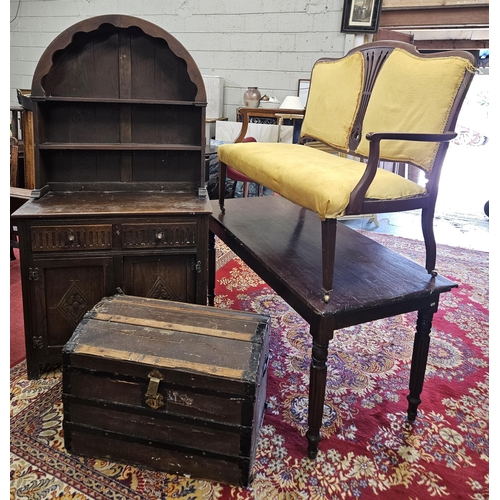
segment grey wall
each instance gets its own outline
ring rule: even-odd
[[[176,37],[192,55],[203,75],[221,76],[224,80],[224,115],[234,121],[236,107],[243,105],[243,93],[248,86],[258,86],[263,95],[275,96],[281,101],[288,95],[296,95],[299,78],[308,78],[313,64],[318,59],[325,56],[338,57],[360,42],[355,36],[340,33],[343,0],[82,0],[10,0],[10,104],[17,104],[16,88],[30,89],[33,72],[41,55],[50,42],[63,30],[85,18],[106,14],[124,14],[143,18],[158,25]]]

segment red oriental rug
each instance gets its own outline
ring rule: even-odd
[[[117,463],[71,456],[65,451],[62,432],[61,376],[60,371],[47,372],[39,381],[27,381],[24,361],[11,369],[11,499],[77,500],[92,499],[184,499],[189,500],[246,499],[412,499],[468,499],[481,500],[489,498],[488,347],[488,253],[442,246],[438,250],[438,268],[442,274],[459,283],[459,288],[442,295],[439,311],[434,318],[428,369],[417,420],[412,426],[406,420],[408,382],[416,315],[412,313],[337,331],[330,348],[323,434],[318,457],[314,462],[306,458],[307,413],[310,343],[307,323],[223,245],[219,244],[216,306],[270,314],[272,325],[267,401],[268,405],[260,437],[252,485],[246,489],[141,469]],[[374,239],[423,264],[424,249],[421,242],[371,234]]]

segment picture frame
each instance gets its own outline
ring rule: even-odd
[[[298,82],[298,87],[297,96],[299,96],[301,100],[304,107],[306,106],[309,91],[310,83],[310,79],[299,79]]]
[[[341,30],[344,33],[377,33],[379,26],[380,16],[382,4],[382,0],[345,0],[344,3]]]

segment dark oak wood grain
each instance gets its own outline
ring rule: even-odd
[[[211,242],[210,254],[211,270],[209,278],[209,299],[213,304],[215,279],[215,265],[214,236],[220,238],[309,323],[313,342],[310,377],[308,451],[311,458],[316,456],[319,442],[326,380],[326,363],[329,343],[337,329],[412,311],[419,311],[419,320],[417,324],[416,343],[412,364],[408,416],[411,421],[415,418],[423,384],[428,348],[428,338],[433,314],[437,309],[440,294],[449,291],[458,285],[441,276],[431,276],[424,267],[343,225],[338,223],[336,247],[335,272],[330,301],[325,304],[321,290],[321,222],[316,214],[305,210],[279,196],[227,200],[224,214],[213,201],[213,214],[210,218]]]
[[[128,294],[157,298],[206,304],[208,272],[208,218],[212,210],[208,200],[183,193],[178,194],[155,192],[60,192],[54,191],[38,199],[30,199],[17,211],[14,217],[19,229],[27,353],[28,377],[37,378],[48,363],[61,363],[61,349],[88,310],[104,296],[111,295],[119,288]]]
[[[258,267],[260,275],[279,293],[284,291],[284,297],[306,320],[311,321],[316,317],[330,318],[335,329],[355,324],[359,314],[365,314],[368,308],[370,321],[384,316],[384,309],[390,302],[390,307],[413,310],[408,301],[427,301],[429,296],[447,291],[456,285],[442,276],[432,277],[422,266],[339,223],[337,239],[335,275],[330,303],[325,304],[320,290],[321,272],[320,221],[316,214],[301,208],[278,196],[258,198],[226,200],[226,212],[222,213],[216,203],[212,202],[213,215],[210,219],[210,229],[225,242],[252,267]]]
[[[206,93],[201,73],[187,50],[171,35],[152,23],[131,16],[109,15],[86,19],[70,27],[56,37],[43,53],[35,70],[29,99],[32,104],[35,142],[35,184],[30,199],[13,216],[19,230],[28,378],[38,378],[48,364],[61,362],[61,349],[88,310],[104,296],[113,294],[118,288],[129,294],[206,304],[208,269],[208,219],[211,209],[205,187],[205,121]]]
[[[122,461],[159,470],[245,486],[249,484],[265,406],[270,324],[269,316],[184,303],[121,295],[116,295],[104,299],[88,312],[63,350],[63,374],[64,436],[67,450],[80,455]],[[156,377],[158,382],[154,389],[154,407],[149,397],[151,377]]]

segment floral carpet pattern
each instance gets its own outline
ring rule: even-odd
[[[247,310],[271,315],[272,324],[266,413],[261,431],[254,469],[255,478],[249,488],[243,488],[171,475],[106,461],[72,456],[65,451],[62,429],[61,374],[58,368],[44,374],[39,381],[27,381],[24,361],[11,370],[11,499],[54,500],[114,499],[265,500],[334,499],[466,499],[483,500],[489,498],[488,345],[489,326],[488,281],[488,253],[443,246],[438,247],[438,271],[460,285],[457,289],[442,295],[438,312],[434,317],[426,379],[417,421],[410,425],[406,419],[408,383],[416,312],[336,331],[329,351],[327,384],[322,435],[318,457],[314,462],[306,457],[307,404],[311,341],[305,321],[219,241],[216,307]],[[421,242],[373,234],[372,238],[422,264],[425,251]]]

